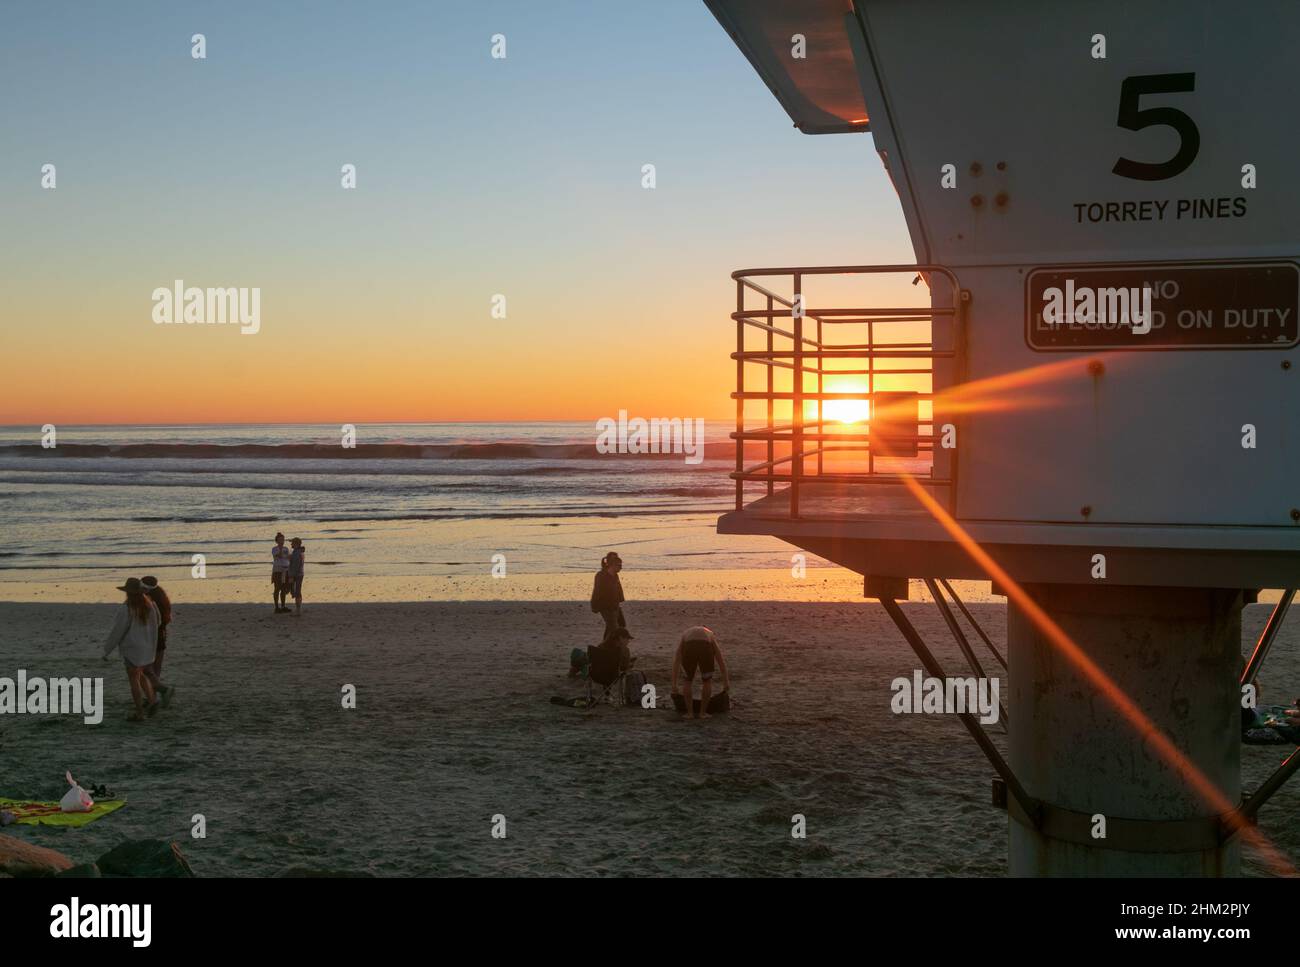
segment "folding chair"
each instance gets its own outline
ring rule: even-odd
[[[623,686],[626,670],[622,668],[621,652],[618,648],[604,645],[596,645],[588,648],[587,708],[591,708],[601,703],[617,706],[624,704],[624,690]],[[596,695],[597,686],[600,690],[600,695]]]

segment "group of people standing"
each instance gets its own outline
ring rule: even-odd
[[[171,601],[154,576],[141,578],[130,577],[119,589],[127,595],[104,646],[103,660],[107,661],[114,650],[119,650],[124,662],[132,695],[134,708],[129,717],[132,721],[140,721],[170,704],[175,689],[162,683],[161,677],[167,641],[168,627],[172,619]]]
[[[694,626],[683,632],[674,654],[672,669],[671,694],[675,707],[687,717],[708,718],[712,710],[721,710],[729,705],[730,682],[728,669],[715,635],[708,627]],[[618,553],[611,551],[602,558],[600,571],[596,572],[591,601],[591,610],[604,620],[604,636],[600,647],[616,650],[620,656],[620,668],[627,669],[632,663],[628,642],[632,639],[621,606],[625,600],[620,577],[623,563]],[[722,673],[723,687],[718,694],[713,693],[713,680],[717,670]],[[701,694],[699,700],[694,699],[694,677],[698,670],[701,680]]]
[[[283,533],[276,533],[275,544],[271,550],[273,567],[272,574],[273,598],[275,609],[274,613],[290,613],[291,609],[287,608],[287,599],[291,594],[295,601],[295,608],[291,611],[297,616],[301,616],[302,594],[305,560],[305,548],[301,539],[296,537],[291,540],[289,548],[285,546],[285,538]]]

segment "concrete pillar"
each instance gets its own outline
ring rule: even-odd
[[[1239,845],[1206,844],[1202,819],[1217,813],[1141,739],[1136,731],[1013,604],[1007,605],[1010,676],[1010,765],[1030,796],[1070,812],[1055,812],[1047,830],[1032,828],[1010,812],[1009,866],[1011,875],[1235,875],[1239,866]],[[1049,585],[1030,585],[1025,590],[1218,788],[1234,806],[1240,801],[1240,640],[1241,592],[1226,590]],[[1095,813],[1104,815],[1112,833],[1123,819],[1160,822],[1160,826],[1130,826],[1112,842],[1078,835]],[[1116,848],[1134,843],[1134,836],[1153,852]]]

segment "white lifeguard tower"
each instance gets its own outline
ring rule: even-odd
[[[1202,0],[1173,4],[1015,0],[705,0],[712,11],[803,133],[869,133],[898,194],[914,248],[915,265],[759,268],[737,271],[736,509],[719,520],[720,533],[774,535],[864,575],[866,596],[880,598],[931,675],[942,671],[901,608],[909,579],[924,578],[965,653],[974,657],[948,602],[951,579],[990,579],[1008,598],[1009,754],[1006,760],[972,716],[963,720],[998,771],[1008,815],[1012,874],[1232,874],[1259,807],[1300,764],[1297,754],[1243,802],[1239,769],[1242,686],[1252,681],[1293,596],[1287,589],[1249,663],[1241,656],[1241,608],[1261,589],[1300,586],[1300,265],[1300,196],[1294,175],[1300,132],[1290,121],[1299,97],[1300,4],[1266,0],[1243,7]]]

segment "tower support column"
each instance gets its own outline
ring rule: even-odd
[[[1030,796],[1044,804],[1037,828],[1017,809],[1010,809],[1009,871],[1013,875],[1235,875],[1239,869],[1239,846],[1235,839],[1225,844],[1215,835],[1217,811],[1142,737],[1138,729],[1052,644],[1013,602],[1008,603],[1008,641],[1010,672],[1010,765]],[[1234,806],[1240,799],[1240,639],[1242,595],[1238,590],[1054,585],[1028,585],[1025,590]],[[1106,838],[1094,838],[1099,816],[1104,818]]]

